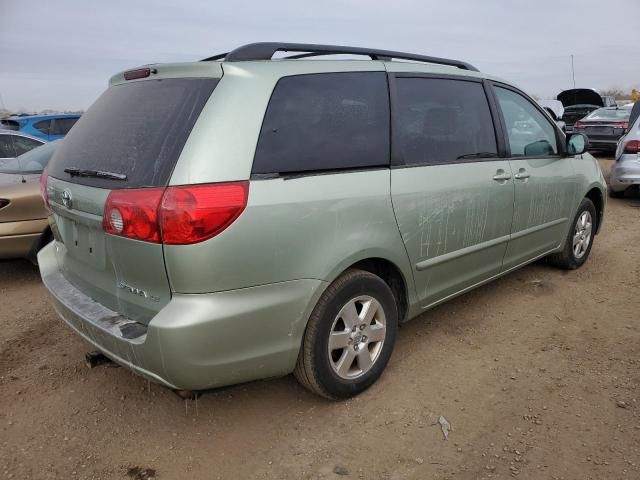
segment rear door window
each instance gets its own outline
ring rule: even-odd
[[[477,159],[498,157],[495,132],[487,98],[483,86],[480,82],[440,78],[398,77],[396,81],[397,100],[394,109],[396,121],[394,125],[394,142],[397,142],[399,153],[406,165],[422,165],[466,162]]]
[[[49,176],[80,184],[103,188],[124,188],[158,186],[166,185],[184,145],[201,111],[217,84],[218,79],[204,78],[183,78],[179,79],[144,80],[115,85],[106,90],[72,128],[54,155],[48,167]],[[97,170],[126,175],[125,181],[102,178],[76,176],[72,177],[63,170],[68,168]]]
[[[314,74],[284,77],[276,85],[267,109],[257,146],[252,173],[257,174],[308,172],[365,168],[389,166],[389,107],[386,75],[382,72],[350,72],[344,73]]]

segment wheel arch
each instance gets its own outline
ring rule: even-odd
[[[398,318],[400,323],[408,320],[410,312],[410,307],[414,303],[415,293],[413,282],[413,278],[410,271],[408,272],[401,267],[397,262],[383,255],[378,254],[362,255],[350,258],[341,263],[331,274],[328,280],[331,283],[346,271],[350,269],[358,269],[367,271],[381,278],[390,288],[395,298],[398,309]]]
[[[605,199],[604,195],[599,187],[595,186],[588,191],[584,197],[590,199],[593,203],[595,207],[596,211],[596,229],[595,234],[599,233],[604,216]]]

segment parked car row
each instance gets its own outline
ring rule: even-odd
[[[0,120],[0,259],[15,258],[26,258],[35,262],[37,253],[52,237],[47,218],[48,214],[40,195],[39,184],[41,173],[59,144],[59,139],[65,136],[81,115],[61,114],[54,115],[26,115],[14,116]]]
[[[621,137],[626,133],[629,126],[629,117],[633,103],[622,106],[618,106],[614,98],[610,96],[601,96],[596,90],[580,88],[567,90],[560,93],[557,98],[562,105],[562,113],[560,114],[549,106],[550,100],[540,102],[550,115],[566,133],[580,132],[589,138],[590,148],[615,151]]]
[[[566,133],[572,133],[576,122],[580,120],[595,110],[604,107],[616,107],[616,103],[615,98],[608,96],[602,96],[596,91],[592,89],[580,88],[573,88],[575,89],[564,90],[557,96],[557,100],[561,102],[564,109],[561,120],[565,122]]]
[[[63,138],[70,130],[80,117],[80,114],[52,114],[50,115],[24,115],[8,117],[0,120],[0,128],[11,130],[19,131],[28,135],[47,141]]]

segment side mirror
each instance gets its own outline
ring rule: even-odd
[[[584,153],[588,150],[589,145],[589,141],[587,136],[581,133],[572,133],[567,139],[567,153],[570,155],[580,155]]]

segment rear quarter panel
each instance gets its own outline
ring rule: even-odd
[[[360,260],[373,257],[383,258],[395,264],[401,270],[409,291],[411,304],[415,295],[410,264],[396,222],[390,198],[390,171],[385,169],[326,175],[316,175],[285,180],[281,179],[251,181],[247,208],[234,224],[218,236],[199,244],[183,246],[165,246],[165,259],[173,291],[184,293],[199,293],[219,291],[298,279],[315,279],[331,282],[345,269]]]

